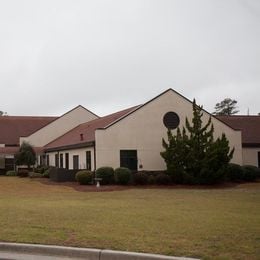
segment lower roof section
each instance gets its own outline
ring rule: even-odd
[[[95,142],[94,141],[90,141],[90,142],[79,143],[79,144],[66,145],[58,147],[48,148],[44,149],[44,152],[56,152],[66,150],[76,149],[80,148],[91,147],[95,146]]]

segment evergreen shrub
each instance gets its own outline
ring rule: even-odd
[[[115,182],[114,173],[114,169],[111,167],[101,167],[96,170],[96,176],[97,178],[101,178],[102,180],[99,182],[103,185],[112,184]]]
[[[29,172],[29,177],[32,178],[42,178],[43,176],[41,173],[37,172]]]
[[[135,174],[134,175],[134,183],[137,185],[144,185],[148,184],[148,174],[147,174],[144,172],[139,172]]]
[[[16,171],[10,171],[12,170],[6,172],[6,176],[17,176],[17,175]]]
[[[246,181],[251,182],[256,181],[257,177],[258,177],[258,173],[259,169],[257,167],[250,165],[244,165],[243,167],[242,165],[243,173],[244,173],[243,176],[244,181]]]
[[[21,169],[19,170],[17,175],[20,177],[28,177],[29,171],[28,169]]]
[[[131,179],[131,174],[132,176],[131,170],[127,169],[129,168],[122,167],[118,167],[120,168],[115,169],[114,173],[115,175],[115,179],[116,183],[123,185],[125,185],[129,184],[129,183]]]
[[[239,165],[234,163],[229,163],[226,174],[226,177],[228,181],[233,181],[235,182],[244,180],[244,171],[242,167],[242,166]]]
[[[156,179],[155,176],[151,175],[149,175],[147,181],[148,184],[150,185],[154,185],[156,183]]]
[[[93,175],[94,174],[90,171],[84,170],[80,170],[82,171],[77,172],[75,176],[76,181],[80,183],[81,185],[85,185],[90,184],[92,183]]]
[[[43,174],[45,170],[46,169],[42,166],[36,166],[38,167],[34,168],[34,172],[37,173]]]
[[[49,178],[49,174],[50,168],[49,168],[45,170],[43,174],[44,179],[45,178]]]
[[[167,185],[171,184],[171,179],[169,175],[162,173],[158,174],[155,178],[156,182],[156,184],[161,185]]]

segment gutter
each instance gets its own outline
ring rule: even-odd
[[[94,146],[95,148],[95,141],[91,141],[89,142],[80,143],[78,144],[66,145],[58,147],[49,148],[45,148],[44,151],[45,152],[55,152],[65,150],[70,150],[78,148],[92,147]]]

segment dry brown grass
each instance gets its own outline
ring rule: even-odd
[[[76,191],[72,185],[47,185],[36,179],[9,177],[0,177],[0,241],[9,241],[103,248],[158,253],[172,255],[222,259],[257,259],[260,254],[260,183],[242,184],[234,187],[213,189],[205,188],[187,188],[183,187],[167,189],[127,189],[119,191],[99,192]]]

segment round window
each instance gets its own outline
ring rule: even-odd
[[[163,122],[166,128],[170,129],[174,129],[178,127],[180,122],[179,116],[174,112],[168,112],[164,115],[163,120]]]

